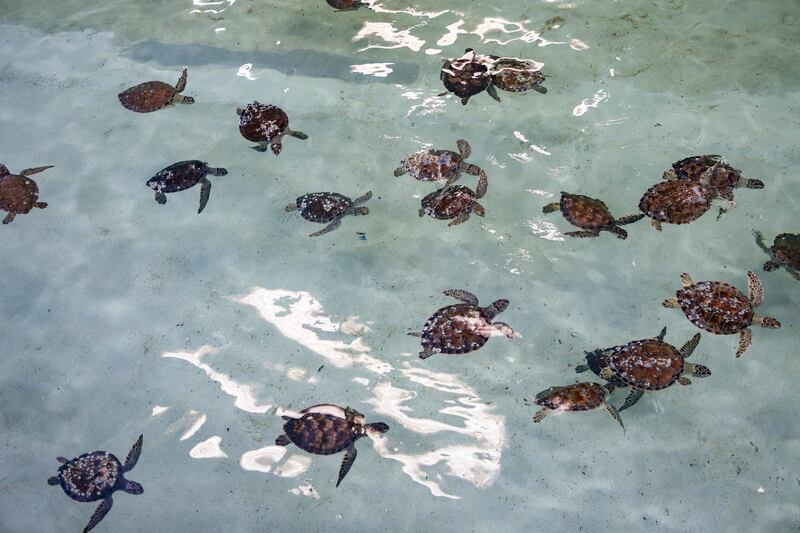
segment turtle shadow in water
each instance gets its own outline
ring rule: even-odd
[[[195,67],[203,65],[230,64],[240,65],[249,63],[258,68],[269,69],[290,75],[298,75],[315,78],[333,78],[356,84],[374,83],[401,84],[407,85],[412,84],[419,78],[420,66],[415,64],[392,62],[392,76],[383,77],[355,75],[351,72],[352,57],[325,53],[310,49],[295,50],[284,52],[237,51],[205,45],[167,44],[152,40],[147,40],[132,45],[124,55],[138,62],[158,64],[164,68],[185,65]],[[364,61],[369,63],[369,58],[364,57]]]

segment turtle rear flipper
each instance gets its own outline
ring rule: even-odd
[[[627,239],[628,234],[625,230],[619,227],[615,224],[608,227],[607,230],[615,234],[618,238],[623,239]]]
[[[565,233],[566,236],[581,238],[593,238],[599,236],[599,230],[588,230],[584,231],[574,231]],[[625,232],[620,227],[619,231]]]
[[[47,166],[37,167],[26,169],[20,172],[20,176],[28,176],[39,173],[48,169],[53,168],[52,164]],[[1,171],[0,175],[4,175]],[[7,168],[6,171],[7,173]]]
[[[488,189],[488,180],[485,172],[481,171],[479,175],[479,178],[475,194],[475,198],[479,199],[484,197]]]
[[[201,179],[201,190],[199,207],[197,213],[200,214],[205,207],[210,197],[211,189],[211,182],[206,178]]]
[[[349,471],[357,457],[357,451],[354,445],[351,443],[347,448],[340,469],[336,486],[337,488]]]
[[[291,136],[299,139],[304,140],[308,139],[308,135],[302,132],[293,130],[287,130],[287,134]]]
[[[533,90],[541,94],[547,94],[548,90],[544,87],[540,85],[538,86],[536,86],[532,87]]]
[[[575,372],[578,373],[582,373],[587,371],[591,369],[590,368],[588,364],[583,364],[575,367]]]
[[[16,215],[15,213],[8,213],[1,223],[6,224],[7,224],[11,223],[14,219]]]
[[[495,89],[494,85],[489,85],[488,89],[487,87],[487,92],[492,98],[498,102],[501,102],[501,100]]]
[[[605,406],[608,411],[612,416],[620,425],[625,432],[625,428],[621,418],[618,411],[611,403],[605,402]]]
[[[140,435],[136,441],[127,455],[123,466],[124,470],[122,471],[128,471],[134,468],[138,460],[141,453],[143,442],[143,435]]]
[[[697,333],[678,350],[682,357],[686,358],[690,356],[696,348],[699,343],[701,337],[700,333]]]
[[[97,525],[106,515],[111,509],[113,504],[113,500],[111,496],[108,496],[96,509],[85,528],[84,527],[83,533],[87,533]]]
[[[368,191],[368,192],[353,201],[352,204],[355,206],[366,202],[372,198],[372,191]]]
[[[393,173],[395,177],[399,177],[405,174],[406,174],[407,170],[405,166],[401,166],[397,168],[396,168]]]
[[[45,209],[48,205],[48,203],[46,202],[36,202],[35,204],[34,202],[34,207],[41,209]]]
[[[456,299],[471,305],[477,306],[479,302],[478,298],[473,294],[469,292],[464,290],[454,289],[448,289],[443,292],[444,295],[449,296]]]
[[[764,291],[762,283],[753,271],[747,271],[748,281],[748,298],[753,307],[758,307],[764,302]]]
[[[162,192],[156,192],[155,195],[155,199],[157,203],[163,205],[167,203],[167,199],[165,194]]]
[[[638,402],[644,393],[644,391],[640,389],[632,388],[625,401],[618,411],[622,411],[632,406]]]
[[[636,222],[644,217],[645,215],[640,213],[640,214],[629,215],[616,220],[615,221],[615,225],[625,225],[630,224]]]
[[[281,446],[287,446],[291,444],[291,440],[284,434],[283,434],[276,438],[275,443],[276,445]]]
[[[49,478],[48,477],[47,483],[48,481],[48,485],[52,486],[59,485],[60,483],[59,477],[53,476]]]
[[[540,410],[536,412],[533,418],[533,422],[537,423],[541,422],[552,410],[548,408],[541,408]]]
[[[467,211],[463,211],[447,225],[449,227],[461,224],[469,219],[469,214]]]
[[[665,337],[667,330],[666,326],[662,328],[662,329],[658,336],[655,337],[655,339],[661,342],[663,342],[663,340]]]

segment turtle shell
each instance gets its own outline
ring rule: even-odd
[[[321,455],[328,455],[337,453],[348,447],[354,440],[353,424],[344,418],[330,414],[313,412],[304,414],[301,418],[289,418],[283,428],[286,435],[295,445],[308,452]]]
[[[484,62],[476,60],[473,54],[468,53],[464,57],[447,61],[442,68],[440,73],[440,77],[446,89],[461,98],[471,97],[487,89],[491,83],[491,77],[489,73],[488,67]]]
[[[404,167],[411,176],[420,181],[445,181],[449,179],[452,174],[458,171],[462,160],[461,154],[447,150],[424,150],[416,153],[406,158],[403,162]]]
[[[486,343],[491,333],[491,317],[480,307],[464,303],[448,306],[440,309],[426,321],[422,331],[422,348],[430,348],[435,352],[446,354],[465,354],[479,349]]]
[[[732,192],[741,176],[741,172],[725,163],[721,163],[721,157],[717,155],[702,155],[691,157],[675,162],[672,166],[675,173],[678,179],[691,180],[699,180],[704,173],[710,168],[716,164],[718,164],[709,181],[710,186],[718,190],[719,194],[724,197],[732,196]]]
[[[696,182],[684,180],[670,180],[660,182],[651,187],[645,193],[641,199],[639,205],[640,210],[648,216],[659,221],[675,224],[684,224],[696,220],[706,212],[711,206],[712,195],[706,187]]]
[[[338,193],[330,192],[320,192],[318,193],[310,193],[297,198],[296,205],[302,217],[309,221],[321,223],[328,223],[338,218],[344,214],[346,210],[352,206],[351,199]]]
[[[727,283],[712,281],[702,281],[681,289],[677,291],[677,299],[684,313],[691,322],[700,328],[716,334],[734,334],[747,327],[752,323],[754,312],[750,301],[747,296],[735,287]]]
[[[772,247],[776,259],[781,263],[786,265],[795,270],[800,270],[800,234],[793,234],[785,233],[777,236]]]
[[[160,171],[147,182],[147,185],[154,190],[166,193],[170,193],[185,190],[197,184],[207,174],[207,167],[204,162],[197,160],[192,160],[175,163]]]
[[[327,0],[328,5],[336,9],[345,10],[356,9],[362,5],[361,0]]]
[[[111,453],[104,451],[96,451],[84,454],[61,465],[58,471],[57,477],[64,492],[74,500],[82,502],[90,502],[105,498],[112,493],[121,475],[122,466],[119,460]]]
[[[170,104],[176,93],[176,88],[162,81],[151,81],[137,85],[126,90],[118,95],[119,100],[124,107],[132,111],[143,113],[153,112],[163,108]]]
[[[491,77],[494,85],[503,90],[513,92],[523,92],[540,85],[545,79],[544,75],[536,68],[536,64],[531,61],[512,58],[500,58],[494,64]]]
[[[283,110],[276,106],[269,104],[266,105],[255,102],[246,106],[241,112],[239,126],[242,136],[247,139],[254,142],[267,142],[273,140],[284,132],[288,126],[288,116]]]
[[[673,384],[683,373],[685,363],[683,358],[677,350],[671,345],[655,339],[633,341],[617,348],[609,358],[608,362],[616,377],[628,385],[641,390],[660,390]]]
[[[613,224],[613,219],[605,203],[599,200],[585,196],[566,193],[561,193],[560,207],[562,214],[572,225],[586,229],[595,229]]]
[[[566,411],[583,411],[595,409],[603,403],[607,391],[600,384],[587,382],[559,387],[552,387],[537,394],[535,403],[548,409]]]
[[[35,181],[25,176],[10,174],[0,177],[0,209],[16,214],[25,214],[29,213],[38,199],[39,191],[38,187]]]
[[[427,195],[422,199],[421,204],[426,214],[437,219],[451,219],[456,217],[469,208],[470,204],[474,201],[474,192],[467,187],[459,185],[452,185],[433,192]]]

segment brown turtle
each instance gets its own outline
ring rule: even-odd
[[[330,223],[324,228],[308,236],[312,237],[320,236],[336,229],[340,226],[342,217],[349,215],[368,215],[370,210],[366,207],[357,207],[372,198],[372,192],[370,191],[355,200],[353,200],[339,193],[327,192],[309,193],[297,198],[296,202],[286,206],[285,211],[290,212],[299,210],[302,217],[312,222],[323,223]]]
[[[207,179],[207,175],[224,176],[229,172],[224,168],[212,168],[207,163],[197,160],[191,160],[175,163],[163,169],[147,181],[147,185],[155,191],[155,199],[160,204],[164,204],[168,201],[165,194],[186,190],[201,182],[200,204],[197,213],[201,213],[209,200],[211,189],[211,181]]]
[[[286,135],[305,140],[309,137],[301,132],[292,130],[288,128],[289,121],[288,116],[283,110],[276,106],[269,104],[265,105],[255,101],[243,109],[238,107],[236,111],[240,118],[239,127],[241,135],[248,140],[259,143],[257,146],[250,147],[257,151],[265,152],[269,147],[275,155],[279,155],[282,148],[282,139]]]
[[[471,97],[485,90],[499,103],[500,99],[493,85],[490,69],[493,60],[488,56],[476,55],[473,49],[468,48],[462,57],[445,61],[440,72],[440,77],[447,91],[438,96],[442,96],[452,93],[461,99],[462,104],[466,105]]]
[[[476,296],[466,291],[453,289],[448,289],[443,294],[464,302],[442,308],[435,312],[426,322],[421,333],[413,332],[408,335],[420,337],[423,349],[419,354],[420,359],[425,359],[437,353],[450,354],[464,354],[477,350],[483,346],[492,334],[501,334],[513,339],[514,332],[510,326],[501,322],[491,322],[495,317],[507,308],[509,301],[504,299],[497,300],[489,307],[480,307]]]
[[[541,422],[547,415],[553,412],[584,411],[593,410],[603,405],[624,430],[624,425],[616,408],[606,400],[610,393],[607,387],[591,382],[584,382],[571,385],[556,387],[551,387],[537,394],[535,400],[536,404],[543,407],[535,413],[533,419],[535,423]]]
[[[764,263],[763,268],[766,271],[772,271],[777,269],[783,267],[796,279],[800,280],[800,234],[783,233],[776,237],[772,246],[768,248],[764,243],[762,234],[758,231],[754,231],[754,235],[758,246],[766,253],[770,256],[770,260]]]
[[[531,89],[542,94],[547,94],[547,89],[541,85],[544,81],[545,77],[540,71],[534,61],[507,57],[500,57],[495,60],[491,68],[491,76],[494,86],[500,89],[511,92],[523,92]]]
[[[12,174],[5,165],[0,164],[0,208],[8,213],[3,220],[3,225],[12,222],[17,214],[27,214],[35,207],[41,209],[47,208],[48,203],[38,201],[39,191],[37,184],[30,176],[53,167],[45,166],[26,169],[21,171],[19,175]]]
[[[398,177],[407,173],[417,180],[424,181],[444,181],[448,186],[460,179],[460,173],[465,172],[471,175],[480,176],[484,174],[483,170],[476,165],[468,164],[465,160],[471,156],[471,148],[467,140],[459,139],[457,143],[458,152],[447,150],[436,150],[430,149],[418,151],[402,160],[400,166],[394,170],[394,176]]]
[[[179,94],[185,89],[187,78],[187,69],[184,68],[178,82],[174,87],[161,81],[149,81],[127,89],[118,95],[119,100],[124,107],[132,111],[142,113],[153,112],[176,103],[191,104],[195,102],[194,98]]]
[[[619,219],[613,219],[605,203],[600,200],[581,195],[572,194],[562,191],[560,202],[548,204],[543,209],[543,214],[551,213],[560,209],[562,214],[571,224],[584,229],[584,231],[568,232],[564,234],[572,237],[597,237],[602,230],[611,232],[621,239],[627,239],[627,232],[618,226],[635,222],[644,217],[640,214],[627,216]]]
[[[678,349],[662,340],[666,332],[664,328],[658,338],[637,340],[606,350],[603,355],[606,366],[600,370],[599,376],[611,383],[619,381],[632,388],[619,411],[626,409],[637,403],[645,391],[654,391],[663,389],[677,382],[683,385],[688,385],[692,382],[682,374],[688,373],[699,378],[710,376],[712,372],[703,365],[688,363],[684,360],[691,355],[700,341],[701,334],[697,334]]]
[[[755,315],[754,308],[763,304],[764,292],[761,282],[754,272],[748,270],[748,295],[746,296],[734,286],[723,282],[705,281],[694,283],[688,273],[681,274],[681,281],[683,288],[677,291],[677,296],[664,300],[663,305],[669,308],[680,308],[691,322],[698,327],[715,334],[730,334],[739,333],[740,338],[736,356],[740,357],[751,343],[752,333],[748,326],[754,323],[765,328],[781,328],[780,322],[774,318]]]
[[[710,171],[709,183],[717,192],[719,196],[731,202],[733,201],[733,190],[737,188],[764,189],[764,183],[757,179],[749,179],[742,176],[740,171],[723,162],[720,155],[701,155],[689,157],[673,163],[672,168],[664,173],[664,179],[669,180],[674,179],[696,181],[700,180]]]
[[[481,173],[475,193],[467,187],[460,185],[450,185],[428,194],[421,201],[422,208],[418,211],[420,217],[428,215],[435,219],[452,220],[447,226],[453,226],[469,220],[469,215],[473,212],[482,217],[486,214],[483,206],[476,201],[484,196],[487,190],[488,184],[485,174]]]
[[[673,224],[686,224],[697,219],[710,209],[712,200],[717,196],[717,192],[704,181],[677,180],[661,181],[649,188],[642,197],[639,204],[639,209],[647,216],[651,218],[651,224],[656,230],[661,231],[661,222]]]
[[[326,0],[328,5],[334,8],[336,12],[349,11],[355,10],[361,7],[368,7],[369,3],[358,0]]]
[[[345,455],[340,468],[336,486],[338,487],[352,466],[357,456],[355,441],[372,433],[386,433],[390,427],[382,422],[365,424],[363,415],[350,407],[344,408],[331,404],[319,404],[300,411],[301,416],[297,418],[286,416],[281,417],[286,421],[283,427],[285,434],[280,435],[275,442],[277,446],[287,446],[292,443],[311,454],[329,455],[345,451]]]

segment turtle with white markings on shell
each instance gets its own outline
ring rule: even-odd
[[[490,71],[491,66],[494,61],[490,56],[476,55],[473,49],[467,48],[463,57],[446,60],[440,71],[440,77],[447,91],[438,96],[443,96],[451,93],[460,98],[462,104],[466,105],[471,97],[485,90],[494,99],[500,103],[500,99],[494,87]]]
[[[372,196],[372,192],[370,191],[355,200],[338,193],[328,192],[309,193],[297,198],[296,202],[286,206],[285,211],[290,212],[298,210],[303,218],[312,222],[329,224],[324,228],[308,236],[312,237],[321,236],[340,227],[342,217],[349,215],[369,215],[369,209],[359,205],[368,201]]]
[[[541,392],[536,395],[535,403],[543,407],[532,417],[535,423],[541,422],[548,414],[555,412],[570,412],[594,410],[603,405],[624,430],[624,425],[616,408],[606,400],[610,393],[609,389],[599,384],[591,382],[584,382],[565,386],[551,387]]]
[[[436,150],[430,149],[422,150],[408,156],[401,161],[401,165],[394,170],[394,176],[398,177],[407,173],[415,179],[421,181],[430,181],[445,182],[447,186],[455,183],[461,176],[462,171],[478,177],[486,174],[478,165],[468,164],[465,160],[471,156],[471,145],[465,140],[459,139],[457,143],[458,152],[447,150]]]
[[[197,160],[190,160],[175,163],[161,170],[154,176],[148,180],[147,185],[155,191],[155,198],[158,203],[164,205],[167,201],[166,194],[185,190],[201,183],[200,203],[197,213],[201,213],[206,205],[210,196],[211,188],[211,183],[206,176],[224,176],[228,173],[226,169],[209,167],[207,163]]]
[[[485,213],[483,206],[476,201],[484,196],[488,187],[486,176],[482,172],[475,191],[461,185],[450,185],[432,192],[425,196],[421,201],[420,217],[428,215],[436,219],[451,220],[448,226],[458,225],[469,219],[470,212],[483,217]]]
[[[259,144],[252,147],[255,151],[264,152],[269,148],[277,157],[282,149],[282,138],[287,135],[303,140],[308,139],[307,134],[292,130],[288,128],[289,120],[288,115],[279,107],[269,104],[263,104],[255,101],[244,108],[237,108],[236,112],[240,116],[239,129],[243,137]]]

